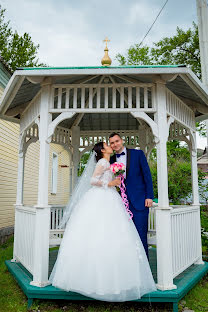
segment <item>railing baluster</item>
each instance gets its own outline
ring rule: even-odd
[[[84,109],[85,107],[85,89],[83,86],[81,89],[81,108]]]
[[[147,87],[144,87],[144,108],[147,109],[148,109],[148,98]]]
[[[55,102],[55,89],[56,88],[52,87],[51,92],[51,101],[50,106],[52,109],[56,107],[54,107],[55,105],[54,106]]]
[[[61,109],[61,105],[62,95],[62,88],[58,88],[58,109]]]
[[[74,90],[73,99],[73,109],[76,109],[77,107],[77,87],[74,87],[74,88],[73,92]]]
[[[89,109],[93,108],[92,107],[92,100],[93,96],[92,98],[93,92],[93,88],[91,87],[89,87]]]
[[[155,107],[155,88],[153,85],[151,88],[151,108],[154,109]]]
[[[131,109],[132,107],[132,87],[128,87],[128,108]]]
[[[108,87],[105,87],[105,96],[104,105],[105,109],[108,109]]]
[[[100,88],[98,85],[97,90],[97,109],[100,109]]]
[[[116,87],[113,87],[113,92],[112,90],[113,94],[113,99],[112,102],[113,100],[112,106],[114,110],[116,107]]]
[[[136,108],[139,109],[140,107],[140,87],[137,86],[136,89]]]
[[[124,88],[122,85],[120,88],[120,108],[123,109],[124,107]]]
[[[65,106],[66,109],[69,109],[69,94],[70,88],[66,88],[66,93]]]

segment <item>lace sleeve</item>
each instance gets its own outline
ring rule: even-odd
[[[100,160],[97,164],[90,181],[91,185],[100,186],[105,188],[109,187],[108,186],[109,181],[105,181],[105,179],[103,179],[103,175],[104,173],[107,169],[105,163],[101,161]]]

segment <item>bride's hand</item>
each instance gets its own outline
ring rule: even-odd
[[[112,187],[113,186],[120,186],[121,182],[120,178],[115,178],[115,179],[110,182],[109,182],[108,186]]]

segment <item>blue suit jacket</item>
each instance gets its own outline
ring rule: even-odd
[[[145,199],[148,198],[154,199],[154,194],[153,189],[152,178],[149,166],[145,155],[142,150],[127,149],[127,155],[126,178],[125,182],[126,188],[126,192],[128,199],[130,203],[136,210],[140,210],[147,209],[145,206]],[[116,162],[116,155],[113,155],[110,159],[110,163]]]

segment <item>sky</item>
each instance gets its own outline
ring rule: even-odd
[[[109,45],[109,55],[112,60],[112,65],[118,65],[115,56],[119,53],[125,55],[128,48],[136,43],[140,43],[146,33],[165,2],[165,0],[78,0],[25,0],[1,0],[2,8],[6,9],[5,16],[6,20],[10,20],[10,26],[20,34],[27,32],[31,35],[33,42],[40,45],[38,57],[40,61],[45,63],[49,66],[99,66],[104,53],[105,44],[103,41],[107,35],[110,40]],[[176,31],[177,26],[185,30],[192,26],[193,21],[197,22],[196,0],[169,0],[167,4],[145,40],[143,44],[151,45],[164,37],[174,35]],[[202,139],[197,134],[197,144],[200,149],[206,147],[206,138]]]

